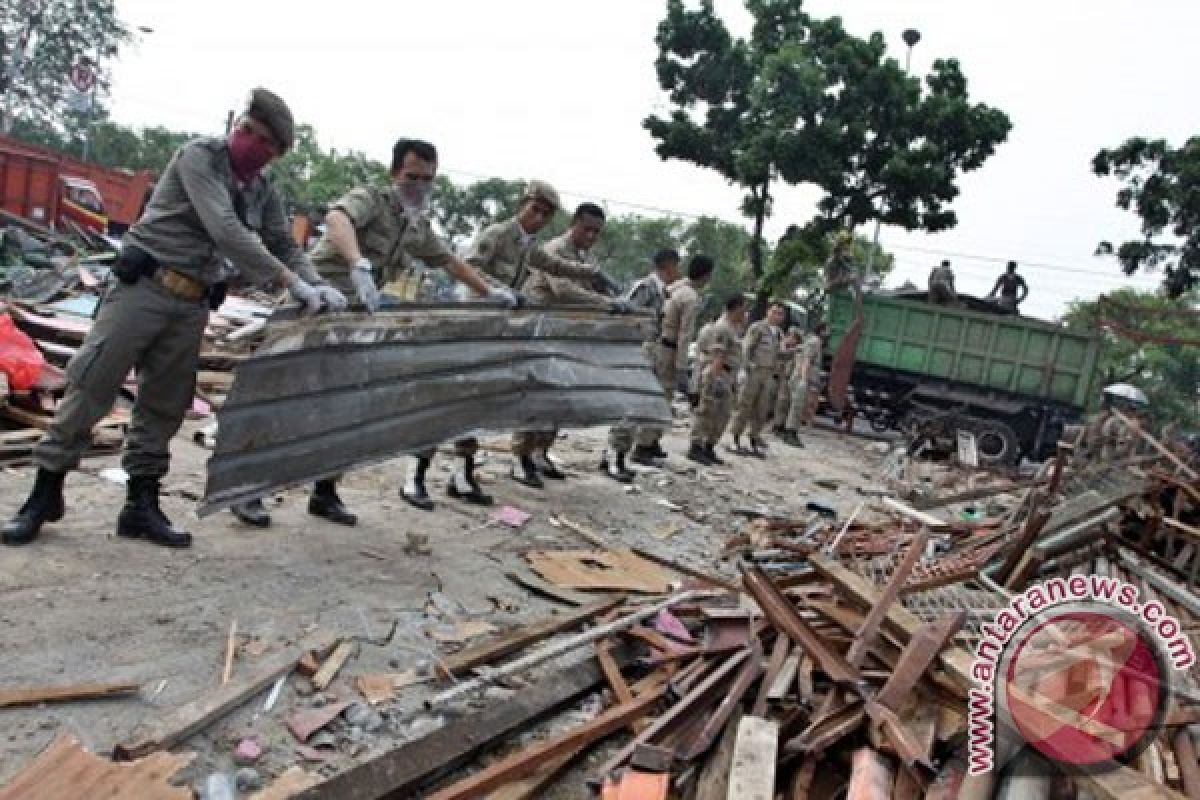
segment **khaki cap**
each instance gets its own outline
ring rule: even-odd
[[[243,113],[267,126],[283,151],[290,150],[294,141],[294,118],[286,103],[277,95],[261,86],[250,91]]]
[[[522,196],[522,201],[531,200],[540,200],[547,203],[553,207],[556,211],[562,209],[560,198],[556,190],[548,182],[541,180],[535,179],[529,181]]]

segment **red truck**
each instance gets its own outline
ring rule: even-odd
[[[134,222],[140,212],[146,191],[155,182],[152,172],[113,169],[82,161],[61,152],[0,135],[0,209],[56,230],[69,230],[68,221],[93,232],[117,235]]]

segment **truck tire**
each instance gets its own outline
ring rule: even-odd
[[[1014,430],[1003,421],[972,418],[961,427],[975,435],[978,458],[981,465],[992,466],[1010,466],[1018,462],[1021,449],[1019,438]]]

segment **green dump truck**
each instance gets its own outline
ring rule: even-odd
[[[1037,319],[996,313],[988,302],[963,297],[958,307],[926,303],[923,292],[866,294],[863,299],[863,327],[849,380],[848,407],[870,421],[875,430],[898,429],[923,442],[952,448],[960,430],[974,434],[980,462],[990,464],[1013,464],[1023,455],[1038,459],[1051,455],[1065,425],[1077,421],[1099,395],[1098,365],[1101,343],[1100,336],[1081,334]],[[854,295],[844,291],[832,293],[829,303],[826,366],[832,369],[833,356],[855,321]]]

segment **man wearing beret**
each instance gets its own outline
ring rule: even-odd
[[[559,195],[551,185],[541,180],[531,180],[521,197],[519,211],[514,218],[488,226],[476,237],[469,249],[466,260],[489,277],[495,284],[512,289],[520,289],[537,271],[552,276],[586,281],[594,284],[598,281],[602,290],[608,294],[618,289],[596,266],[550,254],[537,243],[536,236],[549,222],[561,206]],[[534,488],[542,488],[544,484],[532,456],[535,438],[520,439],[520,452],[514,452],[518,460],[512,476],[519,482]]]
[[[168,164],[145,210],[124,237],[121,254],[112,272],[120,279],[111,286],[83,343],[66,368],[67,392],[46,435],[33,452],[37,473],[31,494],[16,515],[0,531],[0,539],[9,546],[31,543],[45,523],[60,520],[64,514],[63,481],[90,443],[93,425],[109,412],[128,373],[136,371],[138,390],[122,464],[128,476],[126,502],[117,519],[116,535],[173,547],[190,547],[191,535],[173,527],[159,506],[159,485],[169,466],[169,445],[192,401],[199,353],[209,309],[217,307],[222,299],[222,259],[229,258],[250,281],[286,286],[308,313],[346,308],[346,298],[323,281],[291,237],[281,199],[261,170],[293,145],[294,125],[290,110],[278,96],[262,88],[253,90],[242,113],[227,138],[200,138],[183,145]]]
[[[408,257],[418,258],[431,267],[442,268],[475,292],[511,308],[516,306],[516,295],[510,290],[490,286],[474,268],[456,256],[434,232],[428,216],[428,206],[439,157],[433,143],[401,137],[393,147],[389,187],[362,186],[352,189],[334,203],[325,217],[326,230],[310,255],[322,277],[343,291],[355,293],[368,312],[377,310],[383,300],[379,288],[396,280],[410,265]],[[346,508],[336,493],[336,479],[317,481],[308,505],[308,512],[340,524],[354,525],[358,518]],[[432,453],[421,454],[401,494],[407,502],[425,510],[434,508],[423,483]],[[237,518],[252,526],[267,527],[271,520],[260,499],[232,507]],[[466,457],[459,488],[472,500],[483,494],[474,480],[472,459]]]

